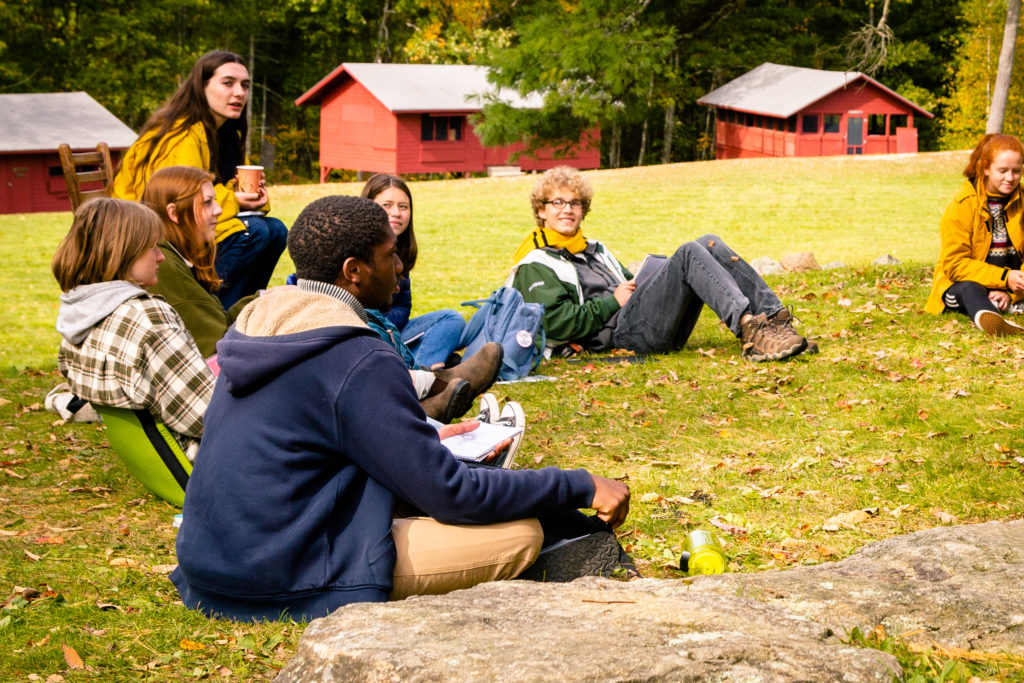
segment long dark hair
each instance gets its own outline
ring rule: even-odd
[[[397,188],[406,194],[409,200],[410,212],[410,219],[407,227],[397,239],[396,250],[403,264],[403,274],[407,276],[414,266],[418,255],[418,246],[413,227],[413,199],[408,186],[399,176],[383,173],[372,176],[366,183],[360,195],[364,198],[374,200],[377,195],[391,187]]]
[[[221,155],[220,143],[225,142],[237,146],[236,150],[224,151],[236,158],[242,158],[241,148],[247,132],[247,102],[238,119],[229,119],[221,126],[220,135],[205,95],[205,88],[215,71],[225,63],[236,63],[246,65],[241,55],[228,51],[218,50],[203,54],[194,64],[188,76],[166,103],[154,112],[141,130],[140,139],[150,133],[154,133],[148,141],[145,153],[135,165],[132,184],[137,187],[144,185],[148,165],[157,157],[165,152],[168,140],[172,135],[187,130],[198,122],[203,124],[210,150],[210,168],[206,169],[215,175],[219,183],[226,183],[230,178],[221,177],[220,167]]]

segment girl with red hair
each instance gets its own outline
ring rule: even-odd
[[[1021,269],[1024,250],[1024,228],[1021,223],[1024,206],[1020,186],[1021,175],[1024,164],[1024,147],[1015,136],[989,133],[978,142],[963,173],[966,179],[947,208],[940,222],[941,252],[934,273],[932,290],[925,309],[933,314],[951,311],[967,315],[978,328],[993,336],[1024,335],[1024,328],[1006,319],[1003,314],[1024,299],[1024,273]]]

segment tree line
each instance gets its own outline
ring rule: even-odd
[[[200,0],[25,0],[0,3],[0,93],[86,91],[136,131],[181,81],[198,55],[212,49],[231,49],[248,59],[253,79],[250,150],[280,183],[318,179],[319,108],[295,106],[294,100],[342,62],[471,63],[491,66],[496,84],[546,95],[540,111],[517,111],[492,101],[475,125],[486,142],[566,146],[596,124],[601,128],[602,167],[612,167],[706,159],[713,157],[713,113],[696,99],[764,62],[837,70],[862,70],[937,116],[934,121],[918,120],[920,150],[966,149],[984,132],[997,72],[1007,12],[1005,0],[486,0],[238,0],[224,4]],[[1014,134],[1024,130],[1024,104],[1018,67],[1011,76],[1003,130]]]

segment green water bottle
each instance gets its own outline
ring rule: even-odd
[[[706,574],[721,574],[726,572],[728,560],[718,540],[712,532],[701,530],[695,530],[690,532],[684,542],[683,550],[680,560],[680,569],[692,576]]]

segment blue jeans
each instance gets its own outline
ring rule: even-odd
[[[704,305],[708,305],[736,336],[740,337],[740,320],[745,313],[772,315],[783,308],[782,303],[757,272],[731,249],[716,235],[709,234],[680,246],[652,277],[636,290],[619,313],[612,335],[613,347],[626,348],[641,353],[662,353],[681,348],[690,336]]]
[[[444,363],[452,353],[464,346],[461,337],[466,324],[464,318],[457,312],[451,309],[434,311],[412,318],[402,330],[402,341],[412,350],[417,366],[428,367],[436,363]]]
[[[215,263],[215,268],[223,283],[216,293],[226,311],[240,299],[265,288],[268,284],[281,254],[285,248],[287,240],[287,229],[282,221],[268,216],[244,216],[239,219],[248,227],[245,231],[235,233],[218,242]]]

